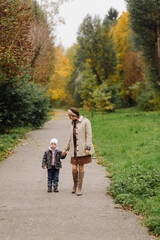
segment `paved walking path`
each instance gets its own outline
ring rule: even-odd
[[[47,172],[41,168],[41,160],[44,152],[48,147],[51,138],[55,137],[59,139],[59,149],[63,149],[68,137],[70,122],[67,118],[65,112],[60,111],[56,113],[56,118],[46,123],[43,128],[28,133],[27,136],[15,150],[14,154],[0,164],[0,240],[93,240],[151,240],[152,238],[148,233],[146,228],[141,225],[138,217],[131,213],[116,207],[111,197],[106,194],[106,188],[109,184],[109,180],[105,177],[106,173],[104,168],[97,164],[94,159],[92,163],[85,166],[85,172],[83,188],[83,196],[78,197],[71,193],[72,183],[71,166],[69,162],[69,154],[63,162],[63,167],[60,173],[59,193],[47,193]]]

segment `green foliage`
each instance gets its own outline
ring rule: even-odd
[[[1,84],[0,89],[0,108],[1,116],[0,114],[1,130],[2,130],[14,127],[15,126],[21,126],[32,125],[38,127],[40,126],[47,120],[48,116],[49,99],[45,95],[45,91],[36,84],[27,81],[27,79],[9,79],[11,80],[6,80]]]
[[[38,21],[42,21],[43,22],[47,25],[47,18],[46,14],[42,8],[36,0],[32,0],[31,3],[31,7],[33,16],[36,20],[38,23]]]
[[[143,65],[141,60],[141,56],[139,53],[135,52],[127,52],[124,58],[123,68],[124,72],[124,77],[122,93],[123,93],[123,97],[129,102],[130,106],[135,105],[136,101],[137,94],[137,88],[140,90],[140,86],[144,85],[143,80],[144,82],[143,69]],[[138,92],[140,93],[140,91]],[[144,92],[144,89],[143,90]]]
[[[159,192],[159,196],[152,198],[152,197],[146,200],[147,201],[143,203],[141,202],[137,208],[140,207],[141,210],[142,208],[142,211],[146,211],[148,216],[146,217],[145,218],[145,223],[153,234],[158,235],[160,235],[160,194]],[[146,210],[146,206],[147,204],[147,208]]]
[[[103,25],[109,26],[109,24],[111,28],[113,23],[117,23],[117,19],[119,14],[117,10],[113,8],[110,8],[107,15],[105,17],[103,21]]]
[[[108,87],[106,82],[103,82],[99,87],[97,84],[97,79],[95,75],[93,75],[89,65],[87,63],[86,66],[86,70],[84,71],[82,76],[80,80],[80,87],[79,91],[84,107],[90,111],[96,110],[102,112],[109,111],[113,111],[114,109],[114,104],[112,104],[110,100],[111,98],[111,91],[108,91]]]
[[[126,100],[122,98],[121,88],[121,84],[119,83],[116,84],[107,86],[109,87],[107,89],[110,93],[111,91],[111,96],[110,101],[113,105],[114,103],[114,108],[118,109],[119,108],[127,107],[128,105],[129,104],[125,101]]]
[[[89,15],[87,15],[80,27],[78,31],[78,37],[77,39],[78,43],[74,57],[75,58],[74,63],[74,76],[75,90],[75,94],[78,100],[82,99],[84,106],[91,110],[95,109],[101,111],[113,111],[113,106],[110,101],[111,95],[107,89],[105,81],[115,72],[116,60],[116,54],[114,48],[112,37],[110,33],[111,21],[109,18],[105,23],[101,23],[100,18],[96,16],[93,18]],[[80,94],[80,98],[79,98],[78,91]],[[113,12],[114,17],[115,16],[115,12]]]
[[[122,109],[113,113],[103,114],[103,117],[95,113],[93,119],[88,115],[83,113],[83,115],[91,119],[93,134],[93,140],[95,145],[96,151],[99,156],[103,156],[103,164],[110,173],[112,180],[110,189],[110,193],[114,195],[116,203],[120,203],[125,207],[131,207],[135,212],[140,213],[144,216],[144,222],[154,234],[160,234],[160,188],[160,166],[159,139],[160,125],[159,112],[141,112],[133,109]]]
[[[95,75],[93,75],[91,70],[88,64],[86,64],[86,68],[82,75],[81,75],[79,87],[79,92],[84,106],[91,110],[95,109],[94,99],[93,94],[94,91],[97,87],[97,80]]]
[[[121,198],[121,194],[128,194],[127,198],[129,202],[129,195],[131,199],[132,202],[132,198],[136,199],[140,198],[141,199],[156,196],[159,194],[158,189],[160,190],[160,169],[158,172],[156,168],[151,167],[150,169],[143,168],[142,166],[132,165],[130,168],[124,169],[124,171],[117,175],[113,177],[114,182],[113,183],[109,190],[113,195],[114,196],[118,196],[118,198],[116,198],[116,202],[120,202],[123,206],[126,200],[126,199]]]
[[[147,65],[147,73],[146,75],[156,90],[160,90],[158,83],[160,79],[160,75],[159,50],[158,48],[159,44],[159,34],[160,24],[159,20],[160,2],[156,0],[126,0],[127,6],[130,14],[131,28],[133,32],[133,38],[134,44],[136,48],[137,49],[143,53],[144,58]]]
[[[116,54],[114,50],[113,42],[112,38],[109,34],[109,30],[110,30],[109,26],[101,24],[101,20],[97,17],[92,18],[90,15],[87,15],[80,27],[78,31],[78,36],[77,40],[79,45],[77,52],[76,62],[76,66],[79,71],[83,71],[85,68],[86,60],[89,64],[93,74],[96,75],[97,81],[99,86],[105,79],[107,79],[110,74],[114,73],[116,64]]]
[[[111,93],[112,92],[108,91],[108,87],[106,83],[107,82],[105,82],[101,84],[98,88],[94,90],[93,95],[93,102],[95,106],[95,109],[101,112],[112,112],[114,109],[114,105],[110,102],[111,98]]]
[[[26,127],[24,128],[14,128],[11,130],[3,134],[0,134],[0,162],[4,160],[8,155],[9,154],[13,151],[12,150],[15,146],[21,139],[22,138],[24,137],[24,134],[30,130],[32,130],[32,128]]]
[[[154,90],[150,90],[146,88],[145,90],[141,91],[142,92],[138,95],[137,99],[137,103],[138,107],[140,110],[149,111],[156,111],[160,109],[160,96],[157,94],[156,94]]]
[[[117,10],[113,8],[110,8],[108,12],[108,13],[107,17],[112,21],[113,21],[117,20],[118,16],[118,14],[119,14]]]

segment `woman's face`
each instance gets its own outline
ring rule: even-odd
[[[77,120],[78,119],[76,115],[74,115],[68,114],[69,118],[74,121],[75,120]]]

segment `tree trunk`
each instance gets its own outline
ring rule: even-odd
[[[31,63],[31,67],[34,67],[36,60],[40,54],[41,47],[39,46],[35,52],[34,58],[32,59]]]
[[[160,78],[160,23],[158,19],[157,24],[157,54],[158,68],[158,72]]]
[[[99,76],[97,71],[96,71],[95,67],[92,67],[93,71],[93,72],[96,76],[98,84],[99,85],[101,85],[102,82]]]

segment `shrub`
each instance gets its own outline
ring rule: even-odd
[[[151,91],[147,90],[144,90],[146,91],[142,91],[142,92],[139,96],[137,100],[138,104],[138,108],[141,110],[148,111],[159,110],[160,108],[160,96],[157,95],[157,94],[150,90]]]
[[[114,104],[112,104],[110,100],[111,98],[111,92],[109,92],[107,88],[109,87],[107,86],[106,82],[105,82],[101,84],[98,88],[94,90],[93,95],[93,102],[96,110],[103,112],[110,112],[114,111],[114,106],[115,108]]]
[[[12,79],[10,80],[6,80],[1,84],[0,89],[0,110],[1,114],[0,115],[1,131],[7,128],[11,128],[17,126],[24,126],[31,125],[37,127],[41,126],[47,119],[48,117],[49,100],[47,96],[46,98],[45,92],[39,85],[29,82],[25,78],[20,81],[16,79]]]

